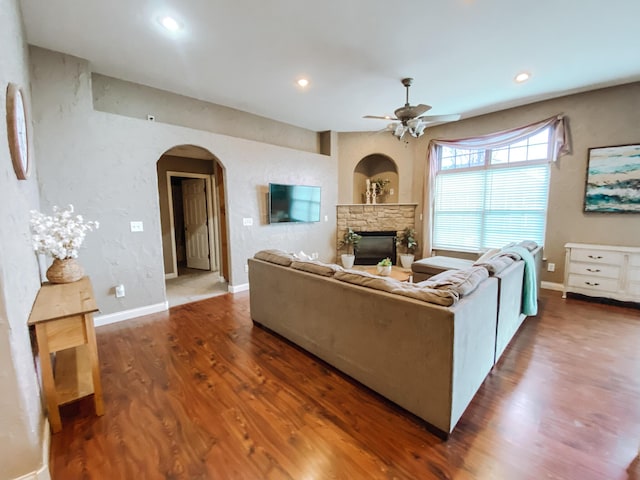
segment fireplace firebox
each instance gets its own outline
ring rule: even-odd
[[[396,264],[396,231],[372,231],[370,232],[357,232],[362,237],[355,251],[355,265],[375,265],[385,258],[390,258],[393,264]]]

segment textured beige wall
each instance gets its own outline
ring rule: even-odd
[[[100,229],[88,235],[79,259],[92,279],[98,305],[107,314],[165,302],[164,273],[156,163],[162,154],[176,145],[195,145],[210,151],[224,167],[227,205],[227,221],[230,252],[230,282],[232,286],[244,285],[248,280],[244,268],[247,258],[262,248],[277,248],[318,252],[321,259],[330,260],[335,256],[335,208],[337,197],[337,158],[209,132],[93,110],[90,67],[87,61],[32,46],[31,53],[33,96],[36,126],[39,130],[37,151],[42,153],[39,167],[42,203],[46,205],[72,203],[87,217],[101,221]],[[322,189],[322,222],[310,224],[267,225],[266,194],[269,182],[320,185]],[[144,233],[132,233],[129,229],[130,220],[144,221]],[[120,283],[126,286],[128,296],[118,299],[113,294],[113,286]],[[243,218],[253,218],[253,227],[243,226]]]
[[[174,273],[178,273],[173,271],[173,254],[172,249],[168,190],[167,187],[167,171],[205,174],[214,175],[214,160],[206,160],[190,158],[178,157],[170,155],[163,155],[158,161],[157,165],[158,177],[159,201],[161,220],[163,257],[165,274]]]
[[[449,139],[481,135],[530,123],[561,113],[567,114],[572,140],[572,154],[562,157],[551,168],[549,207],[545,245],[545,257],[556,265],[556,273],[544,272],[543,280],[562,284],[564,272],[564,244],[568,242],[596,243],[618,245],[640,245],[640,214],[584,214],[583,207],[588,148],[640,142],[640,82],[555,99],[443,125],[428,129],[422,138],[399,142],[389,133],[340,133],[339,138],[339,167],[340,203],[348,203],[352,197],[354,165],[368,153],[379,152],[391,156],[398,165],[400,180],[400,202],[417,202],[421,212],[426,168],[427,144],[433,138]],[[423,227],[418,214],[415,222],[419,230]]]
[[[21,24],[18,0],[0,0],[0,43],[2,50],[0,57],[0,111],[2,115],[0,122],[0,252],[0,478],[16,478],[41,468],[43,417],[37,377],[35,370],[28,329],[26,323],[34,300],[40,285],[40,275],[36,257],[32,249],[29,228],[30,209],[39,209],[38,196],[36,156],[32,156],[33,165],[30,178],[25,181],[17,181],[9,154],[6,123],[4,119],[6,108],[5,90],[8,82],[17,83],[23,90],[27,105],[31,105],[28,64],[28,53]],[[38,134],[31,128],[31,138]]]
[[[321,146],[327,137],[315,132],[227,107],[179,95],[162,90],[93,73],[92,77],[93,103],[96,110],[147,120],[147,114],[155,115],[155,121],[193,128],[315,153],[323,153]]]
[[[408,203],[415,202],[413,171],[415,160],[414,147],[415,139],[399,141],[389,133],[390,132],[347,132],[338,134],[339,168],[339,204],[352,204],[358,193],[354,184],[354,172],[359,162],[368,155],[379,154],[389,157],[396,163],[398,174],[396,195],[393,200],[402,203]]]

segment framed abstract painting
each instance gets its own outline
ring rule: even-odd
[[[627,213],[640,213],[640,144],[590,148],[588,155],[587,177],[584,207],[584,212]]]

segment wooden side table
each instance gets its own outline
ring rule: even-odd
[[[59,406],[89,395],[93,393],[96,415],[104,415],[104,409],[97,348],[93,318],[93,313],[98,311],[89,277],[84,277],[79,281],[66,284],[44,284],[38,293],[27,324],[35,326],[36,337],[41,365],[42,375],[51,428],[54,433],[61,431],[62,425],[59,410]],[[55,353],[55,373],[51,357],[51,353]]]

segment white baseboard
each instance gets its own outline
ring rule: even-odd
[[[234,285],[229,285],[227,290],[231,293],[238,293],[240,292],[249,290],[249,283],[244,283],[246,284]]]
[[[175,273],[168,273],[164,275],[165,280],[170,279],[176,278],[179,276]]]
[[[141,316],[160,312],[168,310],[168,301],[146,306],[103,315],[94,316],[94,323],[96,327],[118,322]]]
[[[14,479],[15,480],[51,480],[51,476],[49,470],[49,458],[51,435],[49,420],[45,417],[43,424],[42,459],[42,464],[38,469]]]
[[[564,291],[564,284],[560,283],[553,282],[541,281],[541,288],[549,290],[558,291]]]

